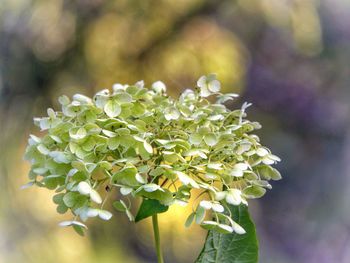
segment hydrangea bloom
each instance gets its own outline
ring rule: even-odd
[[[228,204],[233,205],[247,204],[247,199],[261,197],[270,186],[269,179],[277,180],[281,178],[279,172],[271,166],[280,159],[259,143],[259,138],[251,132],[261,127],[259,123],[247,120],[245,111],[249,104],[244,103],[241,109],[231,111],[223,104],[227,101],[236,98],[236,94],[220,94],[220,83],[213,74],[199,78],[196,90],[185,90],[177,100],[167,96],[165,84],[159,81],[154,83],[150,89],[145,88],[142,81],[132,85],[114,84],[112,92],[106,89],[97,93],[92,99],[80,94],[74,95],[71,101],[66,95],[58,99],[63,108],[59,111],[48,109],[48,116],[34,119],[35,124],[45,133],[40,137],[31,134],[24,158],[31,162],[30,181],[29,186],[33,184],[56,191],[53,200],[57,205],[57,211],[64,214],[70,209],[74,216],[74,220],[62,222],[61,226],[73,226],[79,233],[86,226],[78,220],[85,221],[91,217],[98,217],[108,221],[113,215],[103,207],[108,198],[113,199],[115,208],[126,213],[130,220],[134,220],[130,207],[129,197],[138,197],[144,200],[155,200],[164,208],[176,203],[186,205],[193,195],[193,213],[188,216],[186,226],[194,221],[207,229],[214,229],[224,233],[235,232],[241,234],[245,232],[243,228],[233,221],[229,214]],[[215,103],[209,102],[208,97],[216,99]],[[115,194],[114,188],[118,189],[121,194]]]

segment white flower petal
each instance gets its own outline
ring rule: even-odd
[[[91,200],[96,203],[99,204],[103,203],[102,202],[102,199],[98,192],[93,189],[91,189],[90,196]]]
[[[236,177],[242,177],[243,175],[243,171],[240,169],[235,168],[231,170],[230,175]]]
[[[228,232],[232,233],[234,230],[231,226],[223,224],[219,224],[218,227]]]
[[[94,217],[98,216],[99,212],[99,209],[89,208],[87,211],[86,215],[88,216],[86,217]]]
[[[208,88],[211,92],[215,93],[220,91],[221,85],[219,81],[215,79],[215,80],[210,81],[208,84]]]
[[[235,222],[233,222],[233,226],[232,224],[233,229],[236,233],[241,235],[246,233],[246,232],[240,225]]]
[[[263,157],[269,154],[269,152],[264,148],[258,148],[256,151],[257,155],[261,157]]]
[[[98,216],[102,219],[107,221],[108,219],[109,221],[112,216],[112,213],[106,210],[99,210],[98,212]]]
[[[83,181],[79,183],[77,187],[78,192],[83,195],[89,195],[92,189],[90,185],[87,182]]]
[[[227,193],[224,191],[220,191],[222,192],[215,192],[215,200],[220,201],[224,199],[225,199]]]
[[[120,193],[125,196],[126,195],[130,194],[133,190],[132,188],[125,187],[121,187],[120,189]]]
[[[248,165],[245,163],[238,163],[234,165],[234,169],[238,169],[244,171],[248,169]]]
[[[84,224],[78,221],[70,220],[72,221],[65,221],[61,222],[58,224],[59,226],[64,227],[74,225],[80,226],[86,228],[88,227]]]
[[[206,84],[207,79],[206,81],[206,75],[205,77],[204,75],[200,77],[197,81],[197,86],[201,88],[204,87],[206,87],[207,83]]]
[[[164,191],[159,185],[152,183],[144,185],[143,186],[142,188],[147,192],[154,192],[158,190],[162,190]]]
[[[165,84],[161,81],[157,81],[152,84],[152,89],[157,93],[162,93],[166,92],[166,88]]]
[[[216,212],[220,213],[224,212],[224,208],[221,204],[215,203],[213,204],[212,205],[212,210]]]
[[[205,209],[208,210],[212,208],[212,203],[210,201],[202,200],[199,205]]]
[[[236,189],[231,189],[227,191],[226,198],[226,202],[233,205],[239,205],[242,201],[241,194],[242,192],[240,190]]]

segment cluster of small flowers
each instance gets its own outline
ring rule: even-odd
[[[185,90],[176,101],[167,95],[165,84],[157,80],[150,89],[145,88],[142,81],[132,85],[114,84],[112,93],[106,89],[97,93],[92,99],[80,94],[74,95],[71,101],[67,96],[60,97],[61,111],[48,110],[48,116],[34,119],[35,124],[45,133],[40,137],[31,134],[25,156],[31,163],[30,183],[57,191],[52,200],[57,204],[57,212],[64,213],[70,209],[75,216],[74,220],[62,222],[63,226],[72,225],[76,231],[81,233],[86,226],[77,219],[84,221],[91,217],[99,217],[107,221],[112,217],[112,213],[103,208],[106,200],[111,197],[112,189],[117,188],[120,194],[113,206],[118,210],[126,212],[130,220],[134,219],[129,205],[121,198],[137,197],[156,200],[165,207],[177,203],[186,205],[194,194],[199,195],[193,199],[193,213],[189,215],[185,225],[189,225],[194,221],[207,229],[213,229],[225,233],[245,233],[244,229],[232,220],[228,206],[233,205],[247,204],[247,199],[261,197],[270,186],[268,181],[281,179],[280,173],[272,165],[279,161],[278,157],[272,154],[270,150],[260,144],[258,136],[250,133],[261,127],[259,123],[246,120],[246,108],[251,105],[246,103],[239,109],[232,111],[227,108],[224,103],[237,97],[234,93],[224,94],[220,93],[220,83],[213,74],[199,78],[196,90]],[[211,211],[209,221],[206,215],[206,211]],[[215,103],[211,103],[211,98],[216,99]]]

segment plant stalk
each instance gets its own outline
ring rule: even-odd
[[[158,262],[159,263],[164,263],[164,262],[161,249],[160,240],[159,230],[158,221],[158,216],[159,215],[155,214],[153,215],[152,216],[152,221],[154,236],[156,251]]]

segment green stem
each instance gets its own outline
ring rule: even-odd
[[[164,263],[164,261],[162,255],[160,243],[159,228],[158,223],[158,219],[157,214],[153,214],[155,215],[152,215],[152,220],[153,228],[155,243],[156,250],[158,261],[158,263]]]

